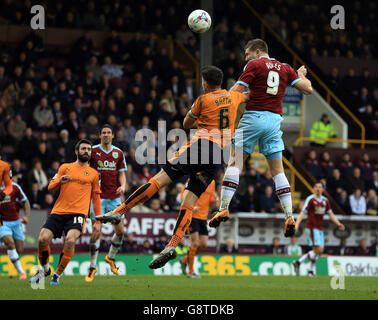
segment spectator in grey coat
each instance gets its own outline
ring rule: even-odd
[[[49,130],[51,130],[54,122],[54,117],[53,112],[49,105],[48,106],[48,101],[46,97],[42,97],[44,98],[41,98],[40,103],[34,110],[33,115],[34,121],[36,122],[38,129]]]

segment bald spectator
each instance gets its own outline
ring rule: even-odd
[[[367,240],[364,238],[363,237],[360,241],[359,245],[356,250],[355,253],[355,255],[362,256],[369,256],[369,249],[367,245]]]

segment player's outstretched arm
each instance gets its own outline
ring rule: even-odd
[[[5,197],[6,196],[11,194],[13,190],[12,179],[11,181],[10,174],[10,169],[8,166],[8,170],[4,171],[3,178],[3,182],[5,187],[3,191],[0,192],[0,201],[2,201]]]
[[[340,222],[337,218],[333,212],[329,212],[329,214],[331,221],[335,223],[340,230],[344,230],[345,228],[345,226],[341,223]]]
[[[192,111],[189,111],[186,115],[186,116],[183,122],[183,127],[184,129],[188,129],[193,128],[194,124],[196,123],[197,119],[192,117],[190,113]]]
[[[99,193],[95,191],[93,192],[92,193],[92,197],[93,209],[96,217],[99,216],[101,216],[101,210],[102,210],[101,206],[101,202],[100,193]],[[97,225],[98,224],[102,223],[100,221],[96,221]]]
[[[23,208],[24,212],[24,216],[22,218],[22,223],[27,225],[29,217],[30,216],[31,208],[29,200],[27,200],[20,203],[22,208]]]
[[[246,88],[247,87],[241,84],[236,82],[229,90],[230,91],[237,91],[243,93],[245,90]]]
[[[301,66],[297,71],[298,76],[302,79],[293,85],[293,86],[302,93],[307,95],[312,94],[313,88],[312,90],[312,85],[310,80],[306,78],[307,70],[305,67],[306,66]]]
[[[295,228],[295,232],[297,232],[301,223],[301,222],[303,219],[305,215],[306,214],[302,211],[301,211],[296,221]]]

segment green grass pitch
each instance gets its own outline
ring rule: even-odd
[[[153,300],[157,299],[168,300],[186,299],[191,300],[234,300],[309,299],[319,299],[323,300],[336,299],[345,299],[349,300],[360,299],[378,299],[378,282],[376,277],[345,277],[345,290],[333,290],[330,285],[331,277],[325,276],[318,276],[313,278],[286,276],[205,276],[201,279],[192,279],[182,276],[128,275],[130,276],[97,276],[92,283],[86,283],[83,276],[62,276],[59,286],[53,286],[49,284],[50,276],[46,280],[44,289],[32,289],[28,281],[19,280],[16,278],[0,277],[0,300],[11,299],[17,300],[24,299],[44,299],[65,300],[97,299],[106,300],[110,299],[143,300]]]

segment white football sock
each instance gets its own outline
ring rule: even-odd
[[[239,184],[239,170],[237,167],[231,166],[226,169],[223,180],[221,190],[220,208],[218,209],[221,211],[228,208],[234,194]]]
[[[310,271],[312,271],[315,275],[315,268],[316,262],[319,256],[317,255],[315,255],[312,260],[309,261],[311,261],[310,266]]]
[[[7,253],[10,259],[14,265],[19,274],[24,273],[26,272],[23,269],[19,260],[19,256],[15,248],[11,250],[7,250]]]
[[[273,177],[273,179],[275,183],[276,194],[280,201],[283,210],[286,215],[286,218],[290,216],[292,216],[292,204],[291,189],[288,181],[284,173],[280,173]]]
[[[301,263],[306,261],[308,259],[312,259],[314,252],[313,250],[312,250],[308,252],[301,257],[300,257],[298,261]]]
[[[95,241],[93,241],[91,240],[89,245],[90,255],[90,267],[92,268],[96,268],[98,253],[99,253],[100,239],[99,239]]]
[[[123,240],[123,235],[119,237],[118,237],[115,233],[112,238],[111,245],[109,250],[108,257],[112,259],[115,259],[115,256],[119,250],[122,244]]]

